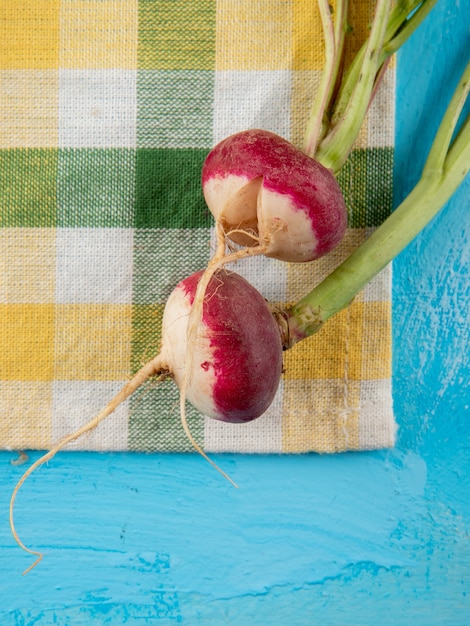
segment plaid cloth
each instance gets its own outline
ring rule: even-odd
[[[256,127],[274,131],[300,146],[312,97],[324,62],[321,23],[313,0],[2,0],[0,10],[0,446],[5,449],[44,449],[91,418],[158,348],[163,304],[178,280],[205,266],[214,243],[213,222],[201,193],[200,174],[205,155],[215,143],[234,131]],[[285,374],[274,402],[265,416],[247,425],[230,425],[210,420],[188,408],[190,428],[204,450],[266,453],[371,449],[392,446],[395,434],[391,389],[391,276],[388,268],[318,334],[285,354]],[[305,294],[380,223],[391,210],[393,145],[394,68],[388,69],[352,154],[339,177],[348,205],[350,226],[342,246],[327,257],[311,264],[293,266],[261,257],[233,266],[274,303],[292,303]],[[71,448],[94,450],[192,451],[180,425],[177,388],[171,383],[148,384],[89,435],[76,442]],[[355,2],[350,55],[366,32],[374,2]]]

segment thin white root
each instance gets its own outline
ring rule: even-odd
[[[46,453],[33,463],[24,473],[14,488],[10,501],[9,521],[12,534],[18,545],[25,551],[38,557],[35,562],[24,571],[22,575],[25,575],[38,565],[44,555],[40,552],[27,547],[20,538],[17,533],[14,521],[14,507],[18,491],[29,476],[39,467],[51,459],[68,444],[79,438],[81,436],[97,427],[100,422],[113,413],[118,406],[132,395],[146,380],[155,375],[160,375],[163,380],[168,374],[168,372],[160,357],[159,355],[141,368],[133,377],[106,406],[95,417],[73,433],[63,438],[58,442]]]
[[[194,438],[190,431],[187,421],[186,417],[185,402],[185,397],[182,391],[180,394],[180,410],[181,422],[184,430],[190,442],[197,452],[206,460],[227,480],[236,488],[238,488],[238,486],[229,475],[222,470],[204,451],[199,445]]]
[[[252,239],[254,243],[261,245],[261,237],[254,232],[255,231],[251,231],[241,228],[233,228],[224,235],[228,239],[235,234],[241,234]],[[232,251],[237,248],[233,247]],[[231,242],[227,241],[227,245]]]

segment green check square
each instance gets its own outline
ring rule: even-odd
[[[216,11],[216,0],[140,0],[139,4],[138,57],[138,69],[195,70],[213,70],[215,65]]]
[[[179,405],[179,391],[174,381],[170,379],[165,381],[151,381],[134,395],[131,399],[131,403],[128,431],[128,444],[129,450],[143,451],[186,452],[193,452],[194,448],[188,439],[181,424]],[[202,446],[204,434],[204,417],[195,410],[190,404],[186,403],[187,420],[191,432],[196,441]]]
[[[137,131],[137,147],[176,148],[210,148],[212,143],[213,94],[214,90],[214,71],[186,71],[140,70],[138,74],[137,89],[138,110]]]
[[[392,179],[393,165],[393,148],[385,148],[377,148],[357,149],[353,151],[338,175],[338,181],[342,189],[348,211],[348,225],[353,228],[378,227],[390,213],[392,209],[392,203],[393,183]]]
[[[131,367],[134,375],[145,363],[158,354],[160,348],[161,334],[161,328],[164,305],[157,303],[148,305],[134,305],[132,316],[132,348]]]
[[[129,149],[61,149],[59,153],[58,204],[58,224],[63,227],[131,227],[133,223],[135,176],[135,150]]]
[[[182,451],[194,451],[184,432],[180,422],[178,388],[172,379],[164,382],[149,381],[130,398],[131,407],[128,430],[128,444],[130,450],[175,452]],[[133,305],[132,372],[136,372],[147,362],[159,353],[161,338],[161,327],[164,304]],[[204,429],[204,419],[191,405],[187,404],[187,414],[192,434],[201,445]]]
[[[209,260],[211,251],[210,244],[210,229],[150,229],[136,230],[134,234],[133,283],[133,300],[136,305],[150,305],[156,303],[165,303],[173,289],[180,281],[194,272],[205,268]]]
[[[365,220],[368,226],[378,227],[392,212],[393,204],[393,167],[394,151],[392,147],[385,147],[383,148],[370,148],[366,150],[367,174],[366,213]]]
[[[58,149],[8,149],[0,151],[0,227],[56,227],[57,191],[56,185],[58,164]]]
[[[148,228],[209,228],[213,222],[211,214],[204,201],[201,183],[201,170],[208,151],[203,149],[146,149],[142,148],[137,150],[136,161],[136,188],[134,226],[141,229]]]

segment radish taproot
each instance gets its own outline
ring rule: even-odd
[[[207,205],[229,239],[242,246],[259,246],[265,256],[289,262],[306,262],[311,261],[329,252],[341,241],[347,227],[347,210],[341,190],[334,176],[329,170],[278,135],[264,130],[251,129],[234,134],[217,144],[208,155],[203,165],[202,176],[203,192]]]

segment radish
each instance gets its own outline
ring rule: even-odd
[[[436,0],[411,0],[405,5],[387,0],[378,0],[368,37],[348,67],[344,62],[345,38],[349,30],[348,13],[348,0],[337,0],[334,21],[329,0],[318,0],[325,43],[325,66],[307,124],[302,151],[274,133],[256,129],[239,132],[218,143],[209,154],[203,166],[202,181],[204,196],[218,226],[218,244],[220,248],[219,233],[239,245],[252,248],[251,254],[263,254],[283,261],[298,262],[312,261],[332,250],[342,240],[347,224],[347,214],[344,200],[335,177],[352,150],[370,103],[373,98],[390,58],[424,19]]]
[[[248,422],[262,415],[270,405],[277,390],[282,370],[282,344],[279,328],[265,300],[253,286],[236,273],[221,270],[211,278],[206,290],[201,319],[195,339],[191,346],[191,365],[186,383],[186,398],[203,414],[226,422],[237,423]],[[162,324],[162,345],[160,358],[167,366],[179,388],[184,388],[187,357],[187,333],[191,310],[195,301],[198,284],[204,272],[198,272],[180,282],[170,296],[165,308]]]
[[[229,239],[243,246],[259,246],[264,255],[288,262],[306,262],[314,260],[330,251],[341,241],[347,227],[347,213],[343,195],[333,174],[319,163],[276,134],[262,130],[254,129],[237,133],[225,139],[215,146],[206,158],[202,172],[202,186],[207,205]]]
[[[14,489],[10,504],[10,523],[14,538],[24,550],[39,557],[24,573],[36,566],[42,558],[43,554],[25,546],[16,533],[13,518],[13,510],[17,492],[28,476],[37,468],[49,460],[69,443],[94,428],[149,379],[165,380],[172,377],[180,389],[180,406],[183,428],[196,450],[236,487],[231,478],[210,460],[191,435],[185,416],[185,402],[186,398],[203,414],[222,421],[234,423],[246,423],[262,415],[270,405],[277,391],[282,371],[282,357],[283,343],[277,321],[266,301],[254,287],[238,274],[223,269],[211,273],[211,279],[204,287],[205,295],[200,322],[191,329],[191,314],[198,297],[198,289],[205,272],[200,271],[181,281],[172,292],[165,307],[162,323],[162,337],[160,353],[140,369],[127,384],[98,415],[75,432],[64,438],[27,469]],[[188,339],[192,343],[188,351]]]

